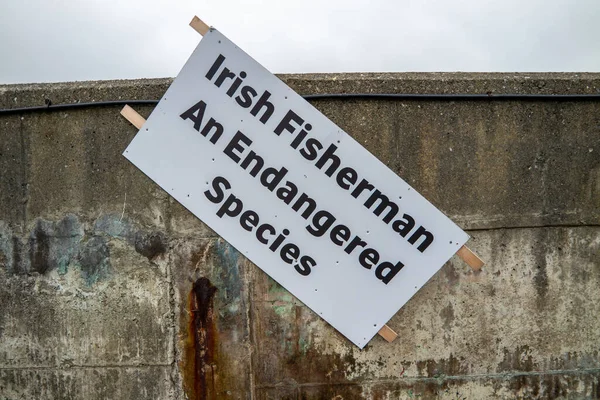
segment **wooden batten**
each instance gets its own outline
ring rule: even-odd
[[[467,247],[463,245],[456,253],[462,260],[474,270],[477,271],[483,267],[484,263],[478,256]]]
[[[125,105],[121,111],[121,115],[127,119],[131,124],[135,126],[138,130],[142,128],[143,125],[146,121],[143,117],[132,108],[128,105]]]
[[[209,31],[210,27],[204,22],[199,18],[195,15],[189,25],[201,35],[203,36]]]
[[[383,337],[386,341],[390,343],[394,341],[397,338],[398,334],[387,325],[385,325],[379,330],[378,334]]]

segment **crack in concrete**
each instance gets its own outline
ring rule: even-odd
[[[255,288],[255,286],[248,283],[252,281],[250,268],[244,268],[244,283],[246,287],[246,314],[249,344],[248,346],[250,367],[249,375],[250,381],[250,399],[252,400],[257,398],[256,389],[257,389],[256,378],[256,373],[257,363],[255,351],[258,345],[258,339],[256,335],[256,331],[254,328],[254,313],[252,308]],[[248,267],[248,264],[244,265]]]
[[[82,369],[124,369],[131,368],[135,369],[148,368],[157,368],[172,367],[172,363],[153,363],[151,364],[146,363],[142,364],[110,364],[88,365],[83,364],[81,365],[76,365],[72,364],[61,366],[24,366],[6,367],[0,366],[0,371],[23,370],[59,370]]]
[[[596,227],[600,227],[600,223],[596,224],[584,223],[586,224],[557,224],[535,225],[525,225],[505,226],[495,227],[473,228],[462,228],[466,232],[474,232],[502,230],[530,229],[551,228],[577,228]],[[219,239],[219,236],[213,235],[214,236],[188,235],[190,234],[182,235],[176,235],[175,233],[170,235],[172,239],[181,241],[190,240],[212,240]]]
[[[167,256],[166,267],[167,278],[169,286],[169,306],[171,325],[171,338],[169,346],[170,346],[169,352],[172,357],[170,365],[170,379],[174,396],[176,399],[181,398],[181,388],[182,386],[179,377],[179,370],[177,360],[178,356],[177,335],[178,330],[176,312],[177,307],[175,295],[175,289],[171,265],[172,259],[172,252],[169,251]]]
[[[503,230],[530,229],[553,228],[577,228],[596,227],[600,227],[600,224],[580,224],[576,225],[572,224],[552,224],[550,225],[532,225],[514,226],[498,227],[476,228],[464,229],[465,232],[473,232],[488,231]]]
[[[25,149],[25,139],[23,129],[23,120],[24,119],[20,118],[20,125],[19,132],[20,136],[21,152],[22,176],[21,184],[22,186],[22,213],[23,219],[22,230],[21,234],[25,234],[27,223],[27,204],[29,200],[29,196],[27,170],[27,153]]]
[[[523,376],[544,376],[567,375],[594,375],[600,373],[600,368],[594,368],[590,369],[560,370],[542,371],[516,372],[492,374],[479,374],[461,375],[433,377],[409,377],[403,376],[398,379],[379,379],[363,381],[349,382],[316,382],[291,384],[287,381],[273,384],[266,384],[256,385],[257,389],[290,388],[322,387],[323,386],[349,386],[364,385],[387,384],[396,384],[404,382],[408,383],[415,382],[433,382],[440,383],[446,381],[451,381],[468,380],[470,381],[482,379],[498,379],[505,380]]]

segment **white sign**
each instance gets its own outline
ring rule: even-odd
[[[374,156],[296,93],[216,30],[211,29],[204,37],[147,121],[124,153],[127,158],[176,199],[264,271],[359,347],[363,348],[379,330],[441,267],[469,238],[464,232]]]

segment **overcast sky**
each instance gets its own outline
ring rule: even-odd
[[[0,0],[0,83],[44,82],[176,76],[201,37],[187,25],[194,14],[218,29],[272,72],[393,72],[416,71],[575,71],[600,72],[600,0],[375,0],[363,1],[341,0],[264,1],[136,0]]]

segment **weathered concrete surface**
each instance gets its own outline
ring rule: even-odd
[[[170,368],[157,366],[142,367],[71,368],[60,370],[34,369],[18,369],[0,370],[0,398],[5,399],[116,399],[164,399],[173,398],[171,387]]]
[[[136,228],[134,224],[116,215],[102,215],[95,221],[83,223],[72,213],[57,221],[38,219],[32,224],[30,232],[24,236],[5,227],[0,232],[0,252],[3,262],[0,271],[0,370],[0,398],[143,398],[154,399],[157,394],[173,392],[170,383],[171,363],[174,356],[173,335],[173,311],[170,303],[168,277],[165,262],[151,257],[147,240],[150,233]],[[126,387],[113,386],[119,383],[138,382]]]
[[[361,352],[267,277],[259,276],[255,297],[256,335],[262,339],[257,344],[258,359],[264,361],[256,367],[257,385],[263,391],[279,385],[295,389],[342,385],[338,390],[344,398],[346,391],[369,390],[370,386],[359,385],[365,381],[383,382],[378,387],[396,387],[399,378],[426,383],[428,395],[441,390],[447,380],[460,391],[466,390],[476,397],[472,387],[493,386],[495,396],[502,392],[502,385],[510,383],[516,394],[533,390],[525,383],[563,372],[578,373],[587,370],[594,378],[575,392],[569,389],[574,378],[558,379],[553,390],[586,396],[599,395],[597,377],[600,370],[600,331],[598,322],[600,294],[597,289],[600,284],[600,236],[597,228],[572,228],[506,229],[474,232],[473,246],[488,263],[482,272],[474,273],[457,258],[452,259],[389,323],[400,335],[392,345],[377,337]],[[471,388],[459,389],[466,382]]]
[[[455,257],[388,323],[401,335],[392,345],[377,337],[361,352],[259,270],[120,156],[136,131],[111,107],[0,116],[0,399],[201,399],[205,398],[258,399],[367,399],[600,398],[600,102],[464,101],[387,101],[345,99],[315,101],[320,109],[472,234],[470,246],[488,262],[481,273],[474,273]],[[301,93],[600,93],[600,74],[353,74],[349,75],[288,75],[281,78]],[[161,97],[170,80],[138,81],[0,86],[0,108],[62,103]],[[150,107],[137,107],[146,116]]]
[[[13,118],[6,118],[2,120],[1,132],[7,132],[0,141],[0,184],[0,203],[2,206],[2,219],[4,223],[16,226],[22,229],[22,224],[24,221],[26,202],[26,170],[24,157],[26,152],[21,133],[21,123],[19,117]]]

